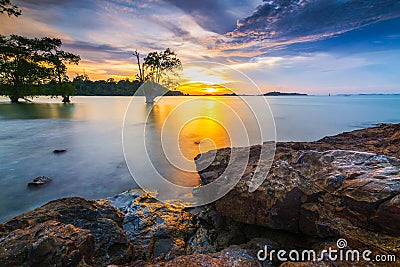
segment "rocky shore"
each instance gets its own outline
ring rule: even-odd
[[[225,196],[212,204],[197,208],[186,208],[167,205],[159,202],[140,190],[130,190],[110,198],[96,201],[79,198],[66,198],[53,201],[37,209],[14,218],[0,225],[0,266],[105,266],[109,265],[130,266],[400,266],[400,124],[384,125],[323,138],[315,142],[289,142],[277,144],[274,162],[268,175],[261,186],[251,194],[246,183],[250,180],[257,166],[261,146],[252,147],[247,168],[239,183]],[[351,262],[338,259],[334,260],[325,257],[320,262],[283,262],[273,258],[261,262],[257,260],[257,252],[266,246],[270,249],[299,250],[312,249],[318,252],[328,248],[336,248],[339,237],[348,241],[345,250],[371,250],[373,254],[396,255],[397,262]],[[218,150],[213,164],[199,173],[203,183],[208,183],[218,178],[225,168],[229,158],[230,148]],[[197,160],[196,164],[201,165],[201,161]]]

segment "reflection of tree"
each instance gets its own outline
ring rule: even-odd
[[[19,105],[8,105],[6,104],[0,105],[0,117],[4,119],[51,119],[56,118],[69,119],[73,117],[74,112],[75,108],[73,104],[69,105],[65,105],[58,103],[48,103],[44,104],[40,103],[22,103]]]

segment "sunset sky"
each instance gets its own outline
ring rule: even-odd
[[[277,90],[315,94],[340,93],[400,93],[400,0],[367,1],[341,0],[277,0],[273,1],[251,0],[192,0],[72,0],[68,1],[46,0],[14,0],[24,13],[19,17],[0,16],[0,35],[16,34],[32,37],[50,36],[62,39],[64,50],[79,54],[82,58],[80,64],[69,69],[70,78],[85,71],[92,80],[112,78],[120,79],[128,77],[132,79],[137,72],[136,62],[132,52],[136,49],[144,56],[149,52],[169,47],[177,53],[184,66],[194,61],[209,61],[227,65],[244,73],[254,80],[263,91]],[[229,73],[209,72],[222,85],[231,83],[235,78]]]

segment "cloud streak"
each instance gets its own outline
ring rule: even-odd
[[[209,31],[221,34],[223,34],[234,29],[236,25],[237,20],[250,12],[255,7],[254,3],[259,1],[245,0],[232,1],[230,0],[204,0],[198,1],[176,0],[164,0],[164,1],[177,7],[187,14],[191,15],[198,24],[203,28]]]
[[[345,1],[341,0],[270,0],[259,6],[253,14],[239,21],[236,29],[226,34],[224,39],[216,40],[215,45],[216,49],[226,50],[239,49],[245,50],[251,48],[252,50],[257,49],[262,53],[266,50],[278,49],[296,43],[302,43],[313,42],[325,39],[384,20],[400,17],[400,2],[395,0],[376,1],[368,0],[363,1],[353,0],[349,0]]]
[[[291,88],[295,91],[334,93],[334,89],[345,90],[346,85],[353,90],[362,90],[366,88],[384,88],[395,91],[399,84],[397,59],[400,53],[400,1],[394,0],[264,0],[205,0],[199,1],[177,0],[72,0],[68,1],[48,0],[14,0],[23,9],[23,15],[17,18],[0,15],[0,34],[17,34],[33,37],[47,36],[61,38],[64,44],[63,49],[82,55],[80,66],[70,66],[70,77],[84,71],[93,79],[134,77],[137,66],[131,52],[137,49],[143,57],[149,52],[169,47],[178,53],[185,67],[190,61],[203,60],[227,64],[238,68],[253,78],[264,88]],[[213,70],[216,79],[225,75]],[[236,77],[224,77],[231,81]]]

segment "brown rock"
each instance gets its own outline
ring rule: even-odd
[[[178,257],[168,262],[163,266],[168,267],[206,267],[210,266],[221,267],[230,267],[229,262],[210,256],[212,255],[198,254],[195,254],[191,255],[187,255]]]
[[[89,230],[81,229],[77,228],[70,224],[63,224],[59,222],[51,220],[23,229],[18,229],[0,237],[0,258],[1,266],[17,266],[21,265],[28,266],[73,266],[94,265],[95,261],[95,241],[93,236]]]
[[[314,142],[302,142],[298,143],[296,142],[278,143],[276,147],[284,147],[296,150],[315,150],[322,151],[339,149],[342,150],[351,150],[363,152],[369,152],[378,154],[382,154],[400,159],[400,124],[384,124],[377,126],[350,132],[346,132],[333,136],[326,137]]]
[[[24,254],[26,257],[19,257],[14,259],[16,264],[28,266],[30,262],[36,262],[38,253],[46,254],[46,249],[51,249],[46,244],[51,244],[53,250],[60,253],[58,260],[71,259],[71,263],[67,266],[78,266],[81,258],[88,264],[94,263],[94,265],[103,266],[109,264],[122,264],[130,261],[131,253],[130,245],[122,228],[123,214],[115,208],[104,202],[99,202],[87,200],[80,198],[65,198],[50,202],[43,206],[32,211],[14,218],[5,223],[0,225],[0,241],[4,254],[0,254],[0,263],[10,258],[7,252],[14,247],[21,247],[20,255]],[[35,248],[40,240],[40,235],[48,232],[54,236],[42,244],[43,248],[37,249],[35,253],[23,254],[30,249],[23,248],[25,243],[30,244]],[[65,233],[67,238],[63,243],[61,233]],[[78,251],[73,255],[68,249],[72,251]],[[88,251],[90,247],[95,250]],[[94,261],[90,260],[94,257]],[[43,259],[46,260],[45,255]]]
[[[278,146],[274,164],[262,185],[253,193],[248,192],[248,184],[257,165],[256,157],[250,155],[250,160],[245,173],[234,189],[214,204],[219,213],[232,219],[248,224],[254,224],[267,227],[323,237],[342,235],[352,240],[353,244],[358,243],[370,244],[375,247],[379,239],[387,240],[386,245],[378,246],[381,251],[393,251],[400,242],[399,224],[400,220],[399,214],[400,208],[398,197],[400,193],[400,160],[385,156],[362,152],[335,150],[322,152],[312,151],[295,150],[285,147],[284,154]],[[216,161],[221,162],[229,153],[229,149],[218,150]],[[217,165],[212,165],[215,174],[220,172]],[[357,231],[361,231],[365,234],[360,235]],[[376,233],[374,238],[370,233]],[[362,241],[358,238],[362,236]]]
[[[206,267],[210,266],[219,267],[229,267],[233,266],[240,267],[258,267],[261,265],[255,257],[250,255],[248,251],[238,246],[231,246],[219,252],[211,254],[199,254],[183,255],[164,263],[160,263],[156,265],[142,265],[148,267],[152,266],[179,267]]]

